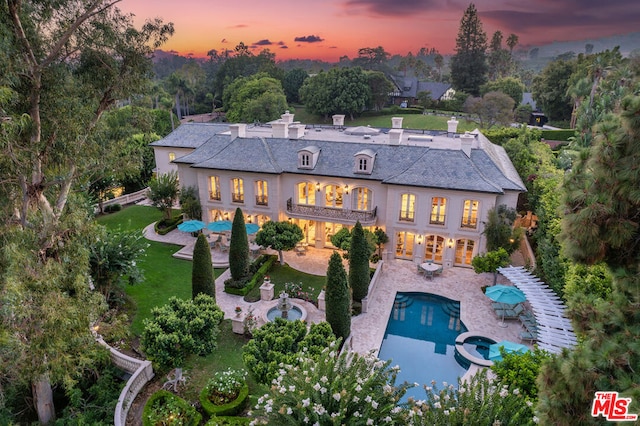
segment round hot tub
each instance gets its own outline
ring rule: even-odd
[[[466,332],[459,335],[456,339],[456,355],[460,362],[474,364],[483,367],[489,367],[493,365],[493,362],[489,360],[489,346],[497,342],[490,337],[481,335],[476,332]]]

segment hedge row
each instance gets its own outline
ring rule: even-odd
[[[155,232],[160,235],[165,235],[171,231],[177,228],[177,227],[182,221],[182,216],[168,221],[164,219],[155,223],[154,228]],[[157,226],[160,224],[164,225],[165,227],[161,229]]]
[[[273,264],[279,258],[275,255],[263,255],[253,263],[261,263],[261,265],[246,284],[241,287],[234,286],[234,283],[232,279],[227,279],[225,282],[225,292],[235,295],[244,296],[252,290],[258,283],[262,283],[264,277],[271,268]]]
[[[221,417],[213,417],[207,422],[205,426],[238,426],[249,425],[253,418],[243,417],[219,416]]]
[[[576,133],[575,129],[564,129],[560,130],[542,130],[542,138],[547,140],[560,141],[569,141],[569,138],[575,137]]]

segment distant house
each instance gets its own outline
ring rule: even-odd
[[[426,92],[430,93],[431,99],[437,101],[454,99],[455,91],[449,83],[420,81],[415,77],[394,77],[390,78],[396,87],[394,91],[391,95],[392,104],[404,106],[409,106],[417,103],[418,99],[418,93],[422,92]]]

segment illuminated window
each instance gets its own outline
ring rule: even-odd
[[[356,210],[363,211],[367,211],[372,210],[371,205],[371,191],[367,188],[356,188],[353,192],[353,206]]]
[[[213,200],[221,200],[221,196],[219,178],[218,176],[210,176],[209,180],[210,182],[210,199]]]
[[[233,178],[232,181],[232,202],[239,203],[244,203],[244,194],[243,179],[239,178]]]
[[[327,185],[325,188],[325,207],[343,208],[343,189],[341,186],[333,185]]]
[[[464,265],[471,266],[474,252],[475,241],[471,240],[463,239],[458,239],[456,242],[455,260],[455,264],[460,265]]]
[[[256,205],[260,205],[267,206],[268,204],[268,185],[267,181],[261,180],[256,181]]]
[[[443,225],[445,224],[446,210],[446,199],[442,197],[432,197],[432,204],[430,220],[430,224],[436,224]]]
[[[430,261],[428,260],[434,261],[438,263],[442,262],[443,256],[443,252],[445,245],[445,240],[443,237],[435,235],[427,235],[425,242],[425,260]]]
[[[404,221],[408,221],[413,222],[415,214],[415,195],[411,194],[402,194],[401,199],[400,215],[399,220]]]
[[[168,156],[169,158],[169,162],[173,162],[174,161],[176,157],[174,152],[169,152]]]
[[[298,184],[298,203],[300,204],[315,205],[315,194],[316,192],[314,184],[309,182],[303,182]]]
[[[465,200],[464,205],[463,214],[461,224],[462,227],[471,228],[477,228],[477,218],[478,208],[479,202],[475,200]]]

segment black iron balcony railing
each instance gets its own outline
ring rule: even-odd
[[[213,200],[221,200],[221,195],[220,191],[210,191],[210,199]]]
[[[244,194],[234,193],[232,193],[232,202],[237,203],[244,203]]]
[[[334,220],[338,220],[355,223],[357,220],[364,226],[374,225],[377,217],[377,207],[372,210],[364,211],[325,207],[297,204],[296,205],[291,198],[287,200],[287,212],[291,217],[306,218],[310,218],[327,221]]]
[[[256,195],[256,205],[268,206],[268,196],[266,195]]]

